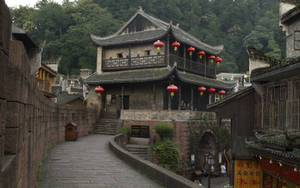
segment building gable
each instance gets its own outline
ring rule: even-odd
[[[158,26],[157,26],[147,19],[139,14],[121,31],[121,35],[126,34],[134,33],[136,32],[152,30],[159,29]]]

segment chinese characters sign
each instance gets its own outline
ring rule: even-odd
[[[234,165],[234,173],[235,171],[234,178],[234,187],[237,188],[262,188],[262,182],[263,174],[262,169],[260,165],[257,161],[247,160],[235,160]]]

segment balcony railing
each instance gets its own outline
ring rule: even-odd
[[[128,69],[147,68],[158,67],[162,67],[167,65],[167,56],[163,55],[154,55],[152,56],[135,57],[127,58],[104,59],[103,62],[102,69],[105,71],[124,70]],[[189,59],[184,60],[184,58],[173,54],[172,53],[169,57],[170,64],[172,67],[176,61],[177,65],[177,66],[179,70],[181,70],[198,74],[209,77],[215,77],[215,65],[214,65],[207,63],[205,64],[201,62],[192,61]]]
[[[126,58],[106,59],[103,62],[103,67],[102,67],[104,71],[116,70],[133,69],[141,68],[158,67],[166,66],[165,55],[154,55],[152,56],[148,56],[136,57]]]
[[[170,64],[173,65],[176,61],[178,69],[197,74],[203,75],[209,77],[215,77],[215,65],[212,65],[207,62],[206,64],[199,62],[193,61],[189,59],[186,59],[186,61],[184,61],[184,58],[173,54],[171,55],[170,56]]]

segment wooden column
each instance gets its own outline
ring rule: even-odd
[[[184,52],[183,56],[184,60],[184,71],[185,73],[186,65],[186,45],[184,43],[183,48],[184,46]]]
[[[181,108],[181,93],[182,89],[181,91],[182,88],[180,83],[179,85],[178,88],[179,86],[178,97],[178,110],[182,109]]]
[[[124,93],[124,87],[122,84],[121,91],[121,108],[123,111],[124,107],[124,99],[123,101]]]
[[[166,62],[167,60],[166,65],[170,65],[170,58],[169,53],[170,55],[169,51],[170,53],[170,44],[169,46],[170,40],[170,36],[168,33],[167,37],[166,48],[165,52]]]
[[[152,110],[156,110],[156,86],[154,82],[153,84],[152,91],[153,95],[152,100]]]
[[[207,61],[206,57],[208,56],[204,55],[204,59],[203,60],[205,72],[204,73],[205,78],[207,74],[207,69],[206,71],[207,67],[207,64],[206,66]]]
[[[128,58],[128,64],[130,68],[131,66],[131,45],[129,45],[129,47],[128,51],[129,49],[128,54],[129,52],[128,56],[129,60]]]
[[[194,95],[193,92],[193,87],[191,87],[191,102],[190,107],[192,111],[193,109]]]

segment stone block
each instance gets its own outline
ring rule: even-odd
[[[7,114],[7,118],[6,127],[15,128],[19,127],[24,124],[24,104],[22,104],[15,102],[7,102],[7,112],[10,112],[8,113]]]
[[[6,5],[4,2],[5,1],[0,1],[0,50],[7,54],[9,53],[9,44],[11,36],[11,19],[8,7]]]
[[[7,95],[5,94],[7,93],[6,88],[6,78],[7,74],[8,60],[8,56],[1,51],[0,52],[0,98],[6,98]]]
[[[5,153],[12,154],[16,154],[17,152],[17,147],[18,143],[17,143],[19,135],[19,131],[18,128],[6,128],[5,133],[5,150],[4,148]]]

